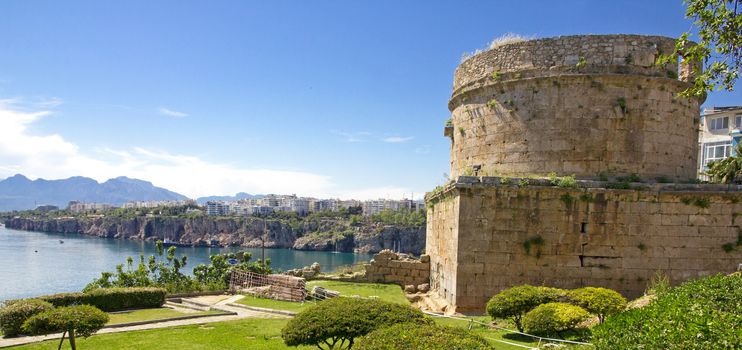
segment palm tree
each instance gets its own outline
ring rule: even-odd
[[[709,169],[705,172],[710,178],[711,182],[718,183],[727,183],[740,182],[742,179],[742,143],[739,143],[735,149],[735,154],[722,160],[713,161],[708,164]]]

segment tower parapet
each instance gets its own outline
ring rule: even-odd
[[[677,98],[677,93],[689,87],[691,76],[685,73],[680,81],[678,65],[655,65],[658,55],[674,52],[674,39],[657,36],[621,35],[587,35],[558,37],[504,44],[469,58],[457,68],[454,78],[454,90],[449,103],[453,124],[451,155],[451,173],[453,177],[472,174],[517,176],[546,174],[551,172],[587,179],[596,178],[601,174],[625,175],[634,174],[646,179],[688,180],[696,178],[697,148],[697,128],[700,99]],[[687,66],[679,70],[688,73]]]

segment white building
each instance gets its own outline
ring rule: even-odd
[[[702,173],[708,169],[707,165],[712,161],[723,159],[734,154],[734,150],[742,136],[742,106],[730,106],[726,107],[715,107],[704,109],[701,118],[699,134],[699,178],[706,179]]]
[[[206,211],[207,215],[212,216],[224,216],[229,214],[229,205],[223,202],[213,201],[208,201],[206,204]]]

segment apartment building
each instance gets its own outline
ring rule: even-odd
[[[713,107],[704,109],[702,113],[699,134],[699,163],[698,167],[699,173],[699,178],[705,179],[703,172],[707,170],[710,162],[723,159],[734,154],[734,150],[742,137],[742,106],[728,106],[724,107]]]

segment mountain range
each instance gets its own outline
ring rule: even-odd
[[[151,183],[146,181],[124,177],[118,177],[99,183],[93,179],[85,177],[71,177],[67,179],[55,180],[48,180],[42,179],[32,180],[19,174],[0,181],[0,211],[24,210],[33,209],[38,205],[54,205],[64,208],[72,201],[103,203],[119,206],[130,201],[179,200],[186,200],[186,196],[155,186]]]
[[[195,200],[198,204],[203,205],[207,203],[205,202],[212,201],[235,201],[243,199],[257,199],[264,198],[264,195],[252,195],[244,192],[240,192],[233,196],[213,196],[201,197]]]

